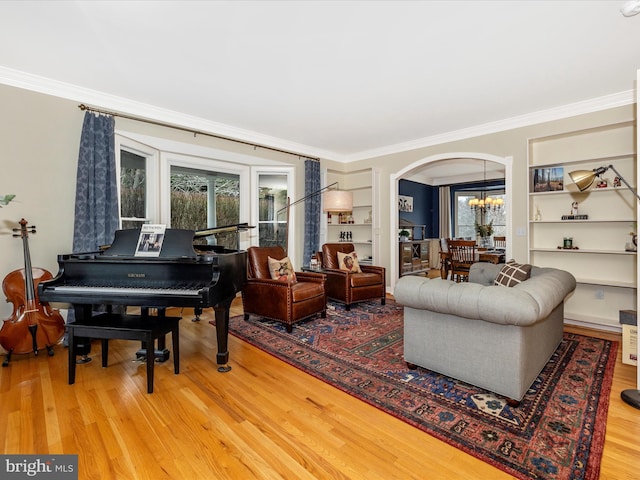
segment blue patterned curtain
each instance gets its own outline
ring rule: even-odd
[[[72,253],[97,251],[101,245],[111,244],[119,224],[118,196],[115,157],[114,117],[99,115],[86,111],[84,119],[79,150],[76,184],[75,213]],[[75,319],[75,310],[69,309],[66,323],[73,323]],[[99,311],[104,308],[95,305],[94,310]],[[67,334],[63,342],[67,347]]]
[[[321,208],[321,195],[318,194],[310,198],[305,201],[305,219],[304,242],[303,265],[308,266],[312,255],[319,250]],[[305,162],[305,197],[316,192],[321,189],[320,166],[320,162],[317,160],[307,159]]]
[[[115,158],[114,118],[111,116],[99,115],[89,112],[85,112],[79,152],[76,186],[75,213],[73,248],[73,253],[96,251],[102,245],[110,244],[119,225],[117,176]]]

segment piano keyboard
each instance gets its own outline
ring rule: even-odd
[[[51,288],[56,292],[73,293],[82,293],[101,294],[105,293],[112,294],[141,295],[169,295],[192,296],[199,296],[201,289],[160,288],[136,287],[117,287],[95,286],[86,286],[62,285]]]

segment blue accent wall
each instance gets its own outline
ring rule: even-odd
[[[425,238],[438,238],[439,234],[439,188],[432,186],[407,180],[399,180],[398,194],[413,197],[413,212],[399,212],[399,218],[408,221],[415,225],[426,225]],[[421,233],[416,229],[416,241]]]

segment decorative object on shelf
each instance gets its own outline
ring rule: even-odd
[[[562,215],[561,220],[588,220],[588,215],[584,214],[580,215]]]
[[[363,223],[367,224],[371,224],[372,222],[372,210],[369,210],[369,216],[363,220]]]
[[[621,178],[618,176],[617,175],[614,179],[613,183],[613,187],[615,188],[620,187],[622,186],[621,182]]]
[[[535,215],[534,220],[537,221],[537,222],[542,220],[542,218],[540,210],[538,206],[536,204],[536,211]]]
[[[468,206],[475,212],[479,212],[482,214],[489,211],[499,211],[502,207],[504,203],[502,198],[497,198],[495,199],[489,196],[484,196],[487,194],[483,191],[480,199],[476,198],[475,197],[469,200]],[[484,183],[486,183],[486,159],[484,162],[484,176],[483,174]]]
[[[575,246],[566,247],[562,246],[557,246],[557,249],[560,250],[579,250],[579,247]]]
[[[402,229],[399,233],[400,241],[405,242],[409,241],[410,236],[410,232],[408,230],[404,229]]]
[[[602,179],[596,184],[596,188],[607,188],[608,186],[608,180],[606,179]]]
[[[552,167],[550,168],[540,168],[534,169],[532,175],[533,191],[536,192],[561,191],[564,189],[563,181],[564,171],[563,167]]]
[[[342,242],[352,242],[353,239],[351,231],[341,231],[339,235],[339,241]]]
[[[637,234],[633,231],[628,234],[632,237],[630,242],[626,242],[625,247],[625,251],[634,252],[638,251],[637,250]]]
[[[398,199],[399,205],[398,207],[400,212],[413,212],[413,197],[410,196],[398,195]]]
[[[578,203],[577,201],[573,201],[571,205],[571,210],[570,215],[575,216],[579,215],[578,214]]]
[[[566,249],[572,249],[573,247],[573,238],[571,237],[564,237],[563,242],[563,248]]]

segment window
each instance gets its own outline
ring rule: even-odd
[[[249,167],[231,162],[220,161],[216,159],[162,152],[123,136],[116,135],[116,149],[119,174],[121,228],[138,228],[145,223],[160,223],[172,228],[181,228],[195,230],[247,222],[249,207]],[[234,249],[238,248],[238,239],[235,232],[224,232],[198,241],[215,244]],[[243,237],[241,248],[246,248],[247,239]]]
[[[239,223],[239,176],[204,170],[175,166],[170,167],[170,203],[171,227],[185,229],[200,230],[216,226],[225,226]],[[223,232],[206,239],[200,239],[195,243],[212,243],[231,249],[236,249],[236,232]]]
[[[455,219],[454,232],[454,236],[457,237],[476,239],[475,223],[483,225],[493,222],[493,235],[499,235],[506,236],[506,208],[507,208],[504,189],[496,190],[487,189],[487,190],[478,189],[476,190],[457,190],[453,192],[454,198],[454,207],[453,218]],[[473,211],[469,206],[469,201],[473,198],[479,198],[483,195],[503,199],[503,207],[498,211],[488,211],[483,214],[477,211]]]
[[[284,236],[286,232],[286,215],[277,213],[286,206],[288,191],[288,175],[283,173],[277,173],[258,173],[258,228],[259,246],[265,246],[284,245]]]
[[[158,151],[131,140],[124,144],[121,137],[116,136],[116,161],[119,173],[120,219],[120,229],[140,228],[145,223],[158,221],[157,175]]]

